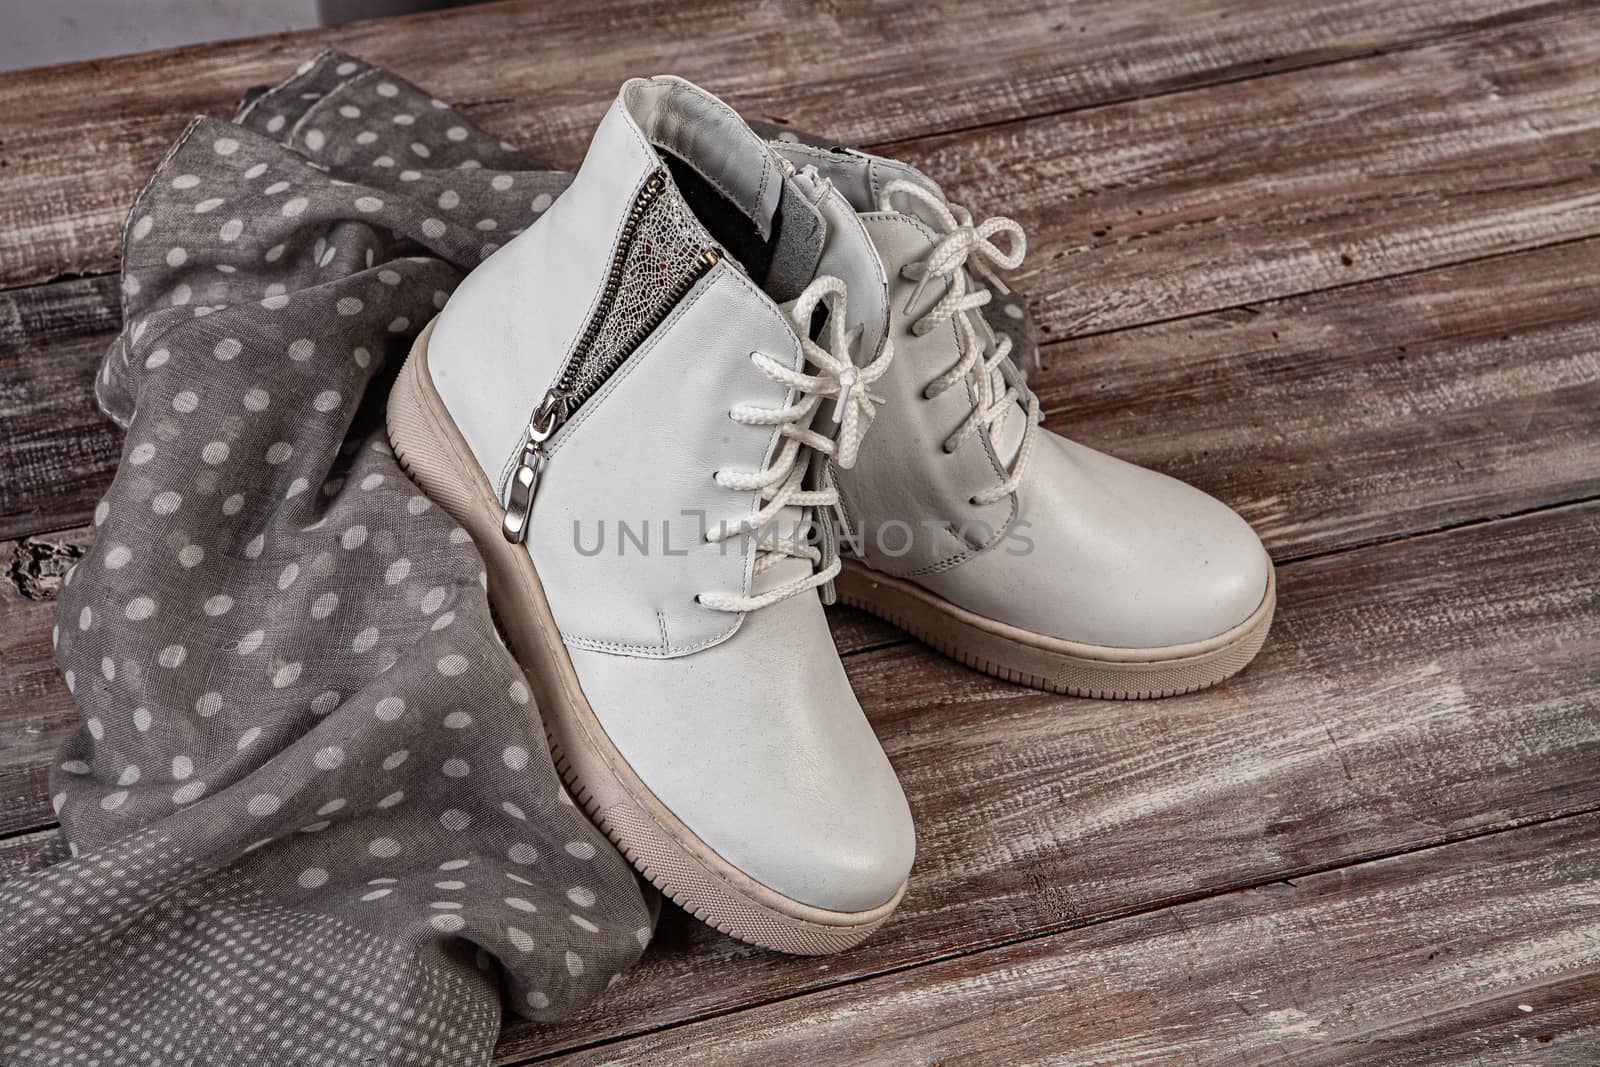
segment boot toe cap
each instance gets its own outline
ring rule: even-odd
[[[586,695],[612,742],[654,798],[729,866],[786,898],[814,908],[845,913],[869,911],[890,902],[908,877],[916,845],[911,815],[899,782],[852,692],[816,600],[797,599],[747,615],[739,633],[725,643],[678,660],[621,657],[574,649],[571,653]]]
[[[1251,525],[1220,501],[1178,480],[1047,434],[1040,442],[1022,497],[1022,511],[1008,542],[947,571],[920,579],[934,592],[974,612],[1035,633],[1092,646],[1122,649],[1164,649],[1207,641],[1245,622],[1264,603],[1272,564]]]

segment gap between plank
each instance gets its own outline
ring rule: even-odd
[[[1318,288],[1293,291],[1260,299],[1100,329],[1088,330],[1039,343],[1041,358],[1055,348],[1095,338],[1111,336],[1156,326],[1177,324],[1240,311],[1255,314],[1260,306],[1313,297],[1388,282],[1424,276],[1437,271],[1453,270],[1516,256],[1525,256],[1588,242],[1600,243],[1600,234],[1580,234],[1526,246],[1472,255],[1368,277],[1332,283]],[[1046,411],[1047,416],[1067,409],[1058,407]]]

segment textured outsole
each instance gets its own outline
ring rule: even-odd
[[[646,879],[691,914],[729,936],[767,948],[800,955],[829,954],[858,945],[889,917],[905,893],[905,882],[882,906],[856,913],[830,911],[798,902],[747,876],[718,855],[653,796],[610,742],[583,695],[527,552],[502,538],[500,503],[433,388],[427,373],[427,346],[434,325],[431,321],[417,340],[390,393],[387,414],[389,440],[402,467],[421,490],[466,529],[485,561],[491,607],[537,698],[554,764],[573,798]]]
[[[848,560],[835,584],[841,602],[879,616],[951,658],[977,670],[1016,684],[1066,695],[1119,700],[1153,699],[1193,692],[1216,684],[1238,673],[1257,655],[1266,638],[1275,609],[1275,572],[1268,563],[1268,584],[1262,600],[1251,616],[1228,631],[1204,642],[1150,649],[1123,649],[1080,644],[1039,635],[972,613],[905,580],[879,574]]]

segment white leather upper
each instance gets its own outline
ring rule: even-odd
[[[889,273],[889,299],[896,359],[874,390],[885,399],[855,469],[836,474],[862,557],[874,568],[893,575],[911,577],[954,565],[1001,539],[1015,518],[1015,501],[1010,497],[989,505],[973,505],[973,495],[1004,480],[1001,462],[983,434],[953,454],[944,452],[944,443],[973,408],[974,388],[966,383],[930,399],[923,394],[928,385],[959,358],[959,339],[956,324],[948,320],[926,335],[916,337],[907,326],[939,299],[938,286],[929,286],[911,303],[917,285],[894,270]],[[871,214],[861,216],[868,233],[887,264],[905,264],[925,255],[935,241],[927,227],[910,216]]]
[[[873,248],[871,239],[850,203],[841,196],[830,182],[818,182],[813,175],[802,173],[794,179],[795,185],[813,201],[827,228],[817,270],[818,275],[832,275],[845,283],[848,291],[846,313],[847,331],[861,330],[855,355],[857,364],[866,364],[876,358],[883,345],[889,328],[888,289],[883,267]]]
[[[732,635],[740,618],[695,604],[695,594],[713,590],[748,592],[753,545],[744,540],[707,544],[701,534],[708,526],[746,516],[759,506],[758,494],[729,492],[711,479],[718,469],[757,470],[777,443],[773,429],[738,425],[725,416],[737,402],[782,406],[788,391],[756,371],[748,356],[758,350],[797,367],[801,359],[798,342],[776,306],[725,259],[682,300],[673,313],[547,444],[549,458],[536,492],[527,542],[564,639],[570,644],[636,655],[681,655]],[[442,312],[430,345],[430,369],[439,394],[456,421],[492,484],[500,491],[533,408],[556,378],[601,295],[618,234],[640,187],[662,164],[624,105],[627,88],[604,118],[573,184],[538,222],[470,274]]]
[[[889,182],[896,180],[911,181],[924,186],[932,192],[942,195],[938,185],[930,178],[909,165],[899,161],[848,148],[827,148],[789,141],[778,140],[769,142],[773,150],[799,167],[813,165],[823,177],[827,178],[857,212],[876,211],[879,197]]]
[[[951,570],[928,574],[916,579],[927,589],[981,615],[1053,637],[1106,647],[1149,648],[1185,644],[1210,638],[1245,620],[1262,603],[1268,580],[1268,557],[1250,526],[1226,505],[1179,480],[1117,459],[1049,432],[1041,432],[1020,496],[1023,509],[1012,535],[1005,542]]]
[[[757,493],[726,490],[712,479],[716,470],[759,470],[778,441],[772,428],[737,424],[726,415],[739,402],[775,408],[784,405],[789,390],[759,373],[748,356],[762,351],[794,367],[801,361],[798,341],[777,308],[734,268],[721,264],[680,303],[674,313],[552,439],[527,542],[567,644],[639,655],[680,655],[729,637],[742,617],[697,605],[695,595],[715,590],[749,592],[754,539],[706,543],[703,530],[747,517],[760,505]],[[621,539],[619,523],[649,538],[645,552]],[[602,527],[605,541],[597,556],[579,552],[593,549]]]
[[[660,162],[618,100],[606,113],[573,183],[534,224],[487,259],[460,284],[435,323],[430,349],[430,368],[434,385],[449,410],[471,413],[455,421],[498,492],[530,416],[571,351],[600,298],[613,249],[635,195]]]
[[[698,592],[751,593],[756,544],[747,538],[707,544],[703,529],[747,517],[761,507],[759,492],[724,489],[713,477],[718,470],[755,472],[767,465],[781,440],[775,428],[736,423],[729,412],[741,403],[781,409],[795,393],[761,373],[749,357],[758,351],[798,370],[805,365],[799,340],[784,313],[727,257],[695,284],[671,313],[546,443],[547,459],[532,502],[526,544],[585,695],[608,736],[654,794],[724,859],[780,893],[815,907],[858,912],[889,901],[909,872],[915,836],[902,792],[848,685],[816,594],[809,592],[744,615],[696,604]],[[643,128],[653,129],[745,210],[770,212],[778,194],[763,178],[746,183],[734,164],[749,146],[785,181],[763,143],[727,123],[727,108],[676,78],[629,83],[605,116],[571,188],[533,225],[474,271],[454,293],[434,328],[428,352],[433,384],[491,483],[500,491],[531,413],[559,373],[599,301],[623,222],[646,178],[663,166]],[[838,194],[824,189],[820,211],[832,223],[823,258],[868,287],[860,304],[883,333],[882,275],[864,230]],[[648,551],[619,538],[619,522],[648,540]],[[789,559],[762,576],[765,582],[808,564]],[[630,108],[660,108],[641,127]],[[669,176],[663,195],[679,195]]]
[[[751,220],[763,239],[771,235],[771,219],[778,204],[783,174],[775,158],[733,108],[683,79],[667,76],[633,80],[624,85],[617,100],[648,142],[673,153],[705,179]]]
[[[1263,601],[1270,563],[1253,529],[1225,505],[1182,482],[1094,451],[1041,428],[1017,492],[990,506],[973,505],[971,494],[998,483],[1015,453],[1026,415],[1021,405],[1005,419],[998,436],[982,430],[950,455],[941,444],[972,408],[973,388],[953,388],[929,400],[921,390],[960,358],[959,337],[951,321],[918,338],[909,327],[941,295],[936,285],[911,304],[915,283],[902,277],[901,268],[925,256],[936,240],[934,233],[915,216],[875,211],[862,217],[888,272],[895,362],[878,387],[887,397],[857,468],[837,475],[854,526],[865,529],[864,560],[875,569],[910,579],[964,609],[1035,633],[1092,645],[1122,648],[1155,648],[1206,640],[1244,621]],[[914,529],[917,538],[908,552],[886,553],[874,532],[896,522]]]
[[[711,847],[761,883],[812,906],[847,912],[866,910],[887,901],[904,881],[914,857],[915,837],[910,812],[896,778],[856,700],[835,650],[820,601],[808,594],[750,613],[736,638],[695,655],[675,660],[615,657],[573,648],[571,655],[591,704],[600,709],[608,736],[656,796]]]

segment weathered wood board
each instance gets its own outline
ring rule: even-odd
[[[116,278],[104,276],[0,292],[0,539],[63,529],[84,522],[109,483],[121,455],[123,434],[97,409],[92,390],[102,357],[121,325]]]
[[[1081,335],[1236,306],[1600,233],[1600,174],[1594,153],[1600,134],[1600,10],[1591,6],[1573,15],[1515,24],[1406,51],[954,134],[896,146],[895,153],[922,166],[978,215],[1005,213],[1025,224],[1033,253],[1013,277],[1049,336]]]
[[[1239,682],[1183,700],[1127,705],[1061,699],[994,683],[908,643],[848,657],[851,676],[911,794],[924,844],[906,908],[882,934],[845,958],[797,961],[737,945],[671,911],[660,944],[598,1006],[566,1025],[509,1034],[507,1056],[581,1046],[983,948],[1360,860],[1600,806],[1591,770],[1600,756],[1600,713],[1594,698],[1600,638],[1600,593],[1565,561],[1600,551],[1600,505],[1587,505],[1293,563],[1282,570],[1283,615],[1264,656]],[[1472,560],[1475,583],[1462,589],[1442,560]],[[1148,863],[1150,855],[1183,856],[1182,865]]]
[[[1600,225],[1600,175],[1588,160],[1600,131],[1600,11],[1491,29],[1411,51],[1019,123],[906,145],[904,150],[984,206],[1017,211],[1034,226],[1034,256],[1020,274],[1050,336],[1114,329],[1175,314],[1183,319],[1047,350],[1047,372],[1037,385],[1062,427],[1094,444],[1097,414],[1118,414],[1123,445],[1150,403],[1183,403],[1196,418],[1147,420],[1188,436],[1185,449],[1135,448],[1133,458],[1185,455],[1181,472],[1239,505],[1289,551],[1319,550],[1594,494],[1597,381],[1593,281],[1600,272],[1600,241],[1579,239]],[[0,451],[9,473],[0,489],[0,538],[69,527],[83,521],[113,469],[120,444],[88,396],[94,357],[116,330],[114,286],[102,278],[0,293]],[[1299,299],[1298,293],[1553,241],[1568,242],[1550,253]],[[1258,498],[1245,485],[1276,452],[1301,470]],[[1295,151],[1250,133],[1223,151],[1193,129],[1292,131]],[[1358,143],[1347,115],[1363,99],[1388,102],[1367,123],[1388,124],[1380,136]],[[1425,461],[1408,482],[1393,460],[1414,446]],[[1494,87],[1466,81],[1501,54]],[[1232,441],[1200,441],[1218,425],[1231,426]],[[1223,408],[1247,396],[1262,414]],[[1284,411],[1312,421],[1303,438]],[[1417,172],[1430,173],[1430,194],[1417,194]],[[1371,445],[1372,466],[1352,460]],[[1144,146],[1130,161],[1129,138]],[[1277,297],[1271,310],[1250,303]]]
[[[1175,5],[1128,4],[1118,0],[1079,0],[1067,8],[1044,0],[975,4],[898,0],[870,5],[702,0],[666,5],[640,0],[605,0],[577,5],[532,0],[321,31],[194,47],[0,75],[0,286],[112,270],[122,218],[133,196],[191,114],[228,112],[247,88],[278,81],[320,46],[336,46],[386,66],[467,110],[480,124],[563,164],[575,162],[615,89],[626,77],[673,72],[703,82],[748,113],[860,143],[877,143],[1338,60],[1582,6],[1577,0],[1327,0],[1262,6],[1250,0],[1196,0]],[[596,48],[596,26],[604,26],[604,46]]]
[[[1280,560],[1600,496],[1600,239],[1593,239],[1089,337],[1052,346],[1036,389],[1057,431],[1199,485],[1243,511]]]
[[[55,749],[78,724],[78,712],[55,664],[51,642],[55,597],[65,572],[93,539],[85,528],[42,542],[0,542],[0,836],[46,825],[54,820],[47,785]]]
[[[1600,906],[1600,816],[1590,814],[1211,898],[905,971],[559,1058],[569,1065],[629,1062],[692,1065],[805,1063],[1010,1065],[1052,1063],[1112,1067],[1132,1063],[1235,1064],[1593,1064],[1600,1044]],[[526,1062],[507,1047],[505,1062]]]
[[[50,831],[7,838],[0,841],[0,881],[5,881],[17,874],[33,853],[45,844],[50,836]]]
[[[1187,478],[1236,505],[1255,522],[1279,557],[1303,555],[1596,495],[1600,487],[1600,353],[1600,257],[1590,241],[1174,323],[1160,324],[1055,346],[1038,387],[1055,427],[1077,438]],[[9,524],[58,527],[85,520],[120,451],[120,434],[97,414],[85,389],[100,344],[74,337],[70,326],[60,326],[62,366],[77,364],[71,381],[42,374],[52,363],[30,357],[9,368],[0,357],[0,384],[9,369],[41,368],[14,390],[39,399],[0,424],[3,455],[19,449],[6,492],[17,501]],[[27,600],[0,598],[0,631],[12,635],[13,653],[0,660],[0,693],[28,695],[0,712],[0,733],[33,739],[24,758],[15,747],[0,777],[39,760],[75,721],[75,711],[51,664],[43,608]],[[72,314],[29,311],[28,320],[83,322],[90,333],[111,315],[101,283],[79,281]],[[867,630],[840,636],[847,650],[883,640],[886,630],[852,613],[850,625]],[[85,478],[73,464],[87,452],[105,457]],[[9,724],[11,707],[28,714],[26,725]],[[30,826],[36,809],[11,828]]]

